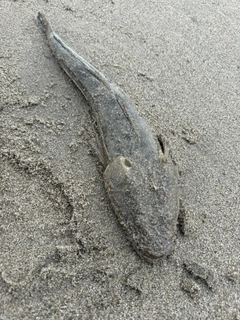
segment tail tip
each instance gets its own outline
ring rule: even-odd
[[[49,29],[51,29],[51,28],[48,21],[47,20],[45,16],[42,12],[39,11],[37,17],[37,19],[41,26],[45,32]]]

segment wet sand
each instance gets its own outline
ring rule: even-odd
[[[239,19],[240,6],[238,1],[196,3],[191,0],[138,2],[102,1],[38,1],[1,1],[0,8],[1,45],[0,50],[0,180],[0,237],[1,241],[0,260],[0,319],[7,319],[240,319],[239,281],[240,157],[239,147],[240,135]],[[101,165],[94,153],[98,145],[98,139],[86,101],[58,65],[49,49],[46,39],[36,23],[35,18],[39,10],[44,12],[58,34],[77,52],[91,62],[126,93],[156,134],[167,138],[173,157],[180,169],[181,207],[174,254],[151,265],[141,259],[132,248],[116,218],[104,188]]]

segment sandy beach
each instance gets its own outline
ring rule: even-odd
[[[0,3],[0,233],[0,319],[80,319],[233,320],[240,320],[239,254],[240,242],[240,61],[240,26],[239,22],[240,4],[237,0],[210,1],[143,1],[97,0],[91,1],[61,0],[15,1],[5,0]],[[61,69],[49,48],[47,40],[36,21],[38,11],[44,12],[57,34],[71,47],[100,70],[126,93],[156,135],[164,136],[168,142],[172,157],[178,166],[180,189],[180,209],[174,253],[154,263],[149,263],[137,255],[119,223],[107,195],[103,181],[103,168],[94,153],[99,141],[88,106],[81,93]]]

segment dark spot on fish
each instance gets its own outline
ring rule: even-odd
[[[124,165],[127,167],[131,168],[132,166],[129,160],[127,159],[124,160]]]
[[[161,137],[163,136],[158,136],[157,138],[160,146],[161,148],[162,153],[165,154],[166,152],[165,143],[163,138]]]

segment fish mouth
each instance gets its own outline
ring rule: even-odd
[[[158,255],[148,252],[142,251],[141,253],[145,258],[153,260],[156,260],[161,258],[165,256],[163,254],[159,255],[158,253]]]
[[[140,256],[146,258],[147,260],[151,259],[149,260],[157,260],[162,258],[166,255],[162,252],[156,252],[142,248],[140,250],[138,247],[137,251]]]
[[[170,242],[167,246],[158,250],[152,250],[148,248],[138,248],[137,251],[139,254],[141,256],[147,259],[147,260],[151,260],[151,261],[160,259],[168,256],[172,253],[173,249],[173,244],[171,243]]]

